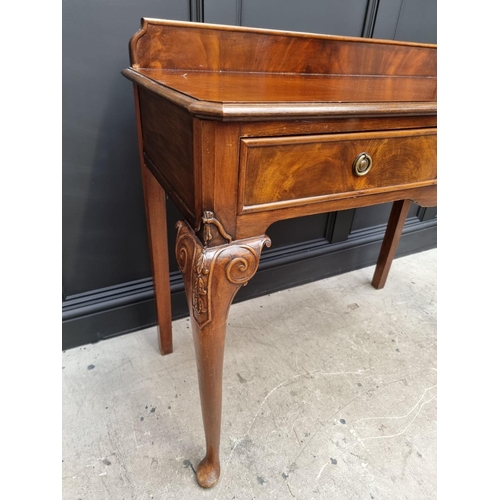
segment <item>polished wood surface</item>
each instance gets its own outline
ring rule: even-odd
[[[242,191],[240,201],[242,213],[248,206],[256,209],[258,205],[265,205],[268,210],[273,203],[290,201],[289,206],[300,204],[305,197],[314,203],[314,198],[329,195],[354,196],[392,190],[396,187],[405,185],[416,187],[435,184],[437,173],[435,153],[436,147],[436,129],[419,129],[409,131],[357,133],[348,134],[295,136],[279,138],[242,139],[240,168],[241,176],[240,183]],[[353,172],[352,165],[357,156],[363,152],[369,153],[373,160],[373,166],[366,176],[356,176]]]
[[[190,312],[197,363],[202,412],[206,439],[206,455],[197,468],[197,477],[199,484],[205,487],[211,487],[218,481],[220,473],[219,451],[222,403],[222,379],[224,347],[227,317],[230,305],[237,291],[251,279],[257,270],[263,245],[270,246],[270,240],[266,235],[208,248],[202,244],[191,229],[185,222],[179,222],[176,246],[176,255],[180,270],[183,275]],[[218,231],[214,226],[213,231]]]
[[[129,45],[132,68],[152,68],[198,70],[320,74],[387,75],[406,76],[410,75],[435,76],[436,64],[436,46],[427,44],[301,33],[241,27],[169,21],[148,18],[142,20],[142,27],[131,40]]]
[[[144,193],[151,260],[153,281],[155,292],[155,298],[158,326],[158,341],[160,352],[164,355],[173,352],[172,329],[172,315],[170,299],[170,277],[168,253],[163,250],[168,247],[166,209],[166,201],[165,192],[154,176],[147,168],[142,167],[142,178]]]
[[[391,212],[388,224],[377,263],[372,282],[372,286],[377,289],[382,289],[385,285],[393,258],[394,258],[408,212],[411,204],[410,200],[401,200],[394,203]]]
[[[375,289],[384,286],[411,200],[423,206],[436,206],[437,188],[436,143],[436,45],[305,34],[204,24],[144,19],[140,30],[129,41],[131,66],[122,72],[134,85],[138,98],[139,142],[143,165],[176,204],[186,220],[178,224],[176,255],[184,280],[190,312],[198,369],[200,394],[207,451],[197,470],[199,485],[213,487],[220,475],[219,449],[221,416],[223,356],[227,314],[234,295],[257,271],[262,246],[271,244],[265,233],[271,223],[285,219],[395,201],[373,281]],[[362,153],[372,158],[371,170],[362,177],[352,166]],[[159,209],[160,201],[145,175],[146,205]],[[152,247],[159,248],[160,238],[151,238]],[[153,219],[155,211],[148,208],[148,216]],[[157,227],[158,218],[149,225]]]
[[[435,45],[346,37],[320,35],[149,19],[143,19],[141,29],[131,40],[129,45],[131,66],[123,72],[128,79],[199,116],[233,119],[283,116],[287,117],[365,114],[436,114],[437,51]]]
[[[143,152],[144,148],[140,106],[139,105],[138,89],[136,87],[134,94],[135,100],[136,122],[139,144],[141,172],[145,206],[153,281],[155,292],[155,299],[158,327],[158,343],[161,354],[165,355],[173,352],[172,331],[172,316],[170,291],[169,255],[165,250],[168,246],[166,208],[166,198],[164,190],[150,170],[145,165]]]
[[[192,119],[188,112],[161,98],[138,87],[138,96],[140,103],[144,160],[150,170],[164,181],[167,193],[174,200],[176,204],[181,206],[184,213],[192,218],[195,211],[195,195],[193,170],[194,162],[192,151],[193,138]]]
[[[226,121],[257,120],[275,120],[280,117],[286,119],[297,118],[340,117],[345,117],[365,115],[378,116],[399,116],[436,115],[436,105],[435,100],[421,101],[370,100],[354,102],[344,101],[337,102],[333,101],[318,102],[312,101],[307,101],[235,102],[220,102],[200,100],[162,85],[141,74],[141,70],[128,68],[122,71],[123,75],[143,88],[181,106],[197,117]]]
[[[430,114],[403,116],[399,115],[393,116],[361,116],[344,117],[337,119],[326,118],[322,116],[316,116],[314,120],[310,118],[298,119],[281,119],[276,116],[273,120],[245,121],[240,123],[240,137],[269,137],[314,134],[327,134],[382,130],[404,130],[408,129],[436,127],[436,115],[434,110],[434,115]]]
[[[200,100],[227,103],[278,103],[298,101],[305,103],[324,102],[350,103],[398,101],[402,102],[431,101],[436,95],[436,80],[432,77],[409,77],[393,76],[389,77],[354,75],[284,74],[274,73],[219,72],[149,69],[137,69],[136,72],[162,85]]]

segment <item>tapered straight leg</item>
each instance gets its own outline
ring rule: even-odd
[[[158,327],[158,341],[161,354],[165,355],[173,352],[172,333],[172,322],[168,246],[167,231],[166,198],[165,192],[154,176],[147,168],[143,167],[142,172],[149,240],[152,270],[155,293]]]
[[[158,341],[161,354],[165,355],[173,352],[172,333],[172,322],[169,265],[167,231],[166,196],[165,192],[154,176],[145,165],[143,155],[142,127],[141,125],[139,99],[136,85],[134,88],[138,139],[139,145],[141,170],[149,241],[151,263],[154,287],[158,326]]]
[[[197,480],[200,485],[207,488],[216,485],[220,475],[220,465],[219,452],[222,404],[222,383],[224,348],[228,312],[233,299],[240,287],[248,282],[257,270],[263,244],[270,245],[270,240],[265,236],[247,239],[209,248],[202,245],[189,226],[183,222],[179,222],[176,246],[176,257],[184,280],[191,317],[192,330],[196,354],[201,405],[206,442],[206,454],[197,469]]]
[[[405,221],[411,204],[411,200],[401,200],[394,202],[389,219],[388,224],[372,281],[372,286],[377,289],[382,289],[385,285],[389,271],[399,243]]]

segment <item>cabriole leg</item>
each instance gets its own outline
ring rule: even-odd
[[[197,467],[197,480],[200,485],[207,488],[216,485],[220,474],[219,446],[220,442],[223,362],[227,315],[232,301],[239,288],[247,283],[257,270],[263,245],[270,245],[270,240],[264,235],[209,248],[202,245],[189,226],[183,222],[178,222],[177,227],[176,256],[184,281],[191,318],[191,323],[196,354],[201,404],[206,441],[206,455]]]

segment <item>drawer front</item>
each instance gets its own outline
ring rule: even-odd
[[[306,198],[312,202],[332,198],[358,196],[435,184],[437,172],[436,145],[436,128],[413,130],[284,137],[272,138],[241,138],[240,161],[240,187],[239,199],[241,212],[264,210],[275,207],[292,206],[303,203]],[[371,167],[366,175],[356,175],[353,166],[360,153],[365,153],[371,157]]]

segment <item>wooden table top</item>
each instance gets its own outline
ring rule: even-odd
[[[431,102],[436,100],[436,79],[432,77],[418,76],[344,75],[318,74],[296,74],[214,71],[171,70],[148,68],[137,68],[136,72],[161,85],[179,92],[197,100],[224,103],[269,103],[273,102],[306,103],[405,102]]]
[[[217,25],[148,19],[143,19],[141,28],[130,41],[131,66],[123,71],[124,75],[138,85],[184,108],[197,117],[221,120],[293,119],[314,117],[343,116],[435,115],[437,110],[436,45],[358,38],[340,37]]]

